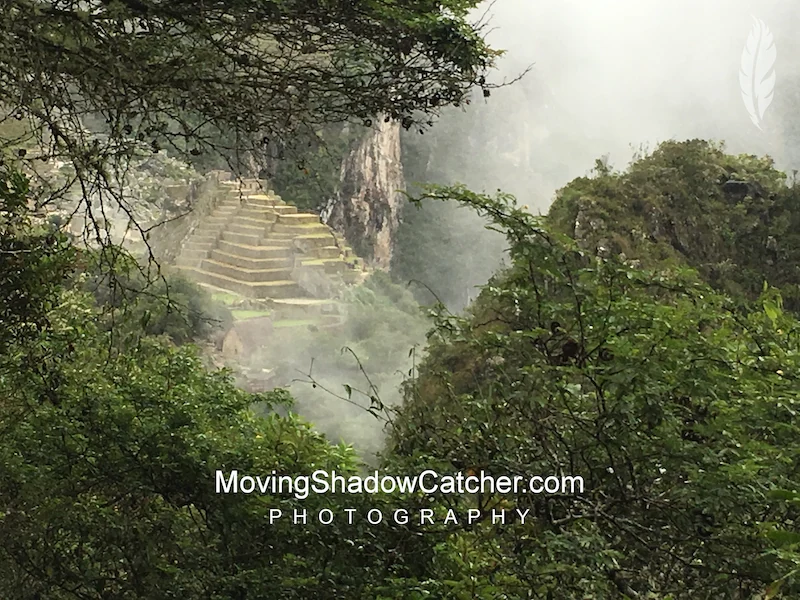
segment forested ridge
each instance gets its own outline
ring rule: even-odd
[[[180,3],[147,1],[0,0],[0,474],[0,598],[13,600],[326,599],[767,600],[800,596],[800,320],[800,198],[795,178],[777,169],[772,157],[730,153],[722,142],[700,139],[664,142],[617,170],[601,159],[559,189],[544,216],[504,191],[489,194],[449,181],[442,157],[413,136],[435,129],[444,110],[490,99],[510,81],[493,83],[492,69],[502,53],[486,42],[484,5],[474,0]],[[388,182],[369,179],[384,168],[378,148],[388,127],[405,131],[391,151],[401,152],[408,186],[385,266],[361,255],[365,276],[337,289],[333,316],[326,297],[313,319],[274,319],[287,332],[237,358],[279,373],[265,391],[254,391],[219,361],[231,333],[278,312],[276,299],[242,298],[193,281],[158,257],[159,231],[173,231],[176,180],[191,212],[200,180],[217,182],[206,202],[226,200],[237,214],[271,214],[249,198],[315,223],[289,226],[323,228],[316,213],[357,195],[369,211],[364,240],[382,230]],[[406,491],[311,493],[218,493],[218,473],[307,476],[317,471],[363,476],[375,471],[404,477],[425,472],[583,478],[580,491],[469,493]],[[442,116],[444,147],[465,164],[474,159],[456,122]],[[257,254],[276,248],[238,244],[253,254],[244,265],[296,260]],[[475,290],[449,281],[476,277],[486,282]],[[228,197],[220,191],[220,169],[230,170]],[[342,212],[350,237],[360,221]],[[406,521],[388,518],[399,509],[413,515]],[[375,524],[365,516],[376,509],[384,518]],[[458,234],[477,223],[480,235]],[[111,221],[126,222],[122,237]]]

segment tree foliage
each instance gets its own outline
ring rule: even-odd
[[[466,317],[440,313],[426,359],[406,389],[406,400],[392,431],[391,455],[409,472],[434,464],[500,475],[577,475],[584,478],[585,492],[550,495],[521,494],[464,496],[454,502],[459,508],[476,507],[484,511],[485,526],[453,535],[474,555],[455,575],[460,590],[481,581],[487,598],[753,598],[794,568],[798,450],[798,362],[800,358],[800,324],[781,310],[779,292],[766,287],[760,309],[745,314],[687,269],[643,270],[617,260],[593,257],[503,196],[490,198],[459,188],[429,188],[422,199],[454,199],[485,214],[508,237],[512,265],[489,282]],[[531,510],[526,524],[489,525],[491,509]],[[790,596],[797,591],[789,577],[782,590]]]
[[[257,173],[272,153],[281,154],[297,140],[307,139],[327,124],[353,120],[361,124],[379,114],[402,121],[405,126],[427,122],[442,106],[461,103],[470,87],[487,84],[484,77],[497,53],[486,45],[481,34],[482,25],[468,23],[467,14],[477,0],[431,0],[411,5],[372,1],[333,0],[313,3],[285,0],[198,3],[151,0],[5,0],[0,3],[0,105],[7,120],[20,120],[24,127],[0,138],[2,148],[14,148],[34,173],[37,158],[67,160],[75,165],[75,181],[85,196],[129,207],[121,189],[128,161],[140,148],[167,148],[186,158],[222,151],[238,172]],[[88,217],[97,218],[87,203]]]
[[[580,475],[586,482],[584,492],[557,494],[443,494],[316,495],[300,500],[287,493],[218,495],[213,488],[215,470],[306,475],[318,468],[353,474],[360,466],[351,448],[332,445],[293,415],[281,416],[273,409],[289,399],[284,391],[255,396],[236,389],[227,372],[207,372],[192,346],[180,347],[148,334],[140,320],[109,329],[96,300],[80,287],[86,253],[76,253],[52,227],[29,216],[26,177],[3,171],[0,299],[6,324],[0,342],[0,594],[8,598],[318,598],[409,599],[610,598],[736,599],[794,597],[798,592],[797,481],[800,324],[784,309],[780,290],[764,285],[757,302],[742,310],[686,268],[645,270],[613,258],[593,257],[503,196],[491,198],[458,188],[428,190],[425,198],[453,200],[474,208],[508,238],[512,263],[486,286],[467,316],[438,313],[427,357],[405,386],[405,404],[392,417],[390,445],[383,465],[388,472],[413,475],[425,469],[485,471],[497,476]],[[397,509],[481,510],[479,523],[447,525],[318,523],[313,516],[319,510]],[[385,277],[373,279],[354,300],[369,308],[385,296],[413,308]],[[270,508],[308,510],[309,523],[268,522]],[[526,522],[491,523],[491,510],[529,510]],[[115,346],[112,332],[139,332]],[[262,417],[252,411],[254,401],[267,407]]]
[[[715,288],[734,296],[755,300],[761,292],[764,279],[780,289],[788,308],[795,311],[800,307],[800,236],[800,190],[793,181],[788,186],[786,175],[775,168],[771,159],[747,155],[727,155],[722,145],[700,140],[663,143],[649,155],[638,157],[625,172],[614,171],[599,163],[595,176],[578,178],[560,190],[550,210],[549,221],[559,231],[576,238],[589,252],[621,253],[646,265],[683,264],[693,267]]]
[[[334,445],[294,415],[279,416],[275,409],[292,400],[283,389],[256,396],[238,390],[227,371],[206,371],[196,350],[190,345],[177,347],[160,336],[148,335],[147,327],[125,311],[110,330],[96,298],[81,287],[82,257],[48,227],[37,225],[28,215],[25,177],[4,171],[0,192],[3,235],[0,250],[0,297],[5,325],[0,338],[0,575],[0,596],[11,599],[192,598],[406,598],[401,582],[412,576],[426,555],[428,543],[401,530],[341,520],[344,507],[364,512],[385,506],[388,499],[357,494],[315,494],[299,499],[289,491],[247,494],[217,494],[215,488],[215,471],[267,476],[272,473],[307,476],[319,468],[345,476],[355,473],[360,465],[351,447]],[[318,522],[317,513],[327,507],[338,517],[331,526]],[[113,341],[120,331],[132,333],[139,327],[138,336],[120,345]],[[295,509],[308,512],[307,524],[297,526],[292,520]],[[270,509],[281,509],[285,518],[269,523]],[[263,417],[252,412],[253,403],[259,403]],[[408,560],[394,560],[404,549]]]
[[[272,167],[268,169],[267,175],[277,193],[302,210],[321,211],[329,201],[335,198],[339,187],[343,158],[368,129],[360,126],[344,125],[330,125],[308,137],[305,148],[294,153],[290,156],[272,161]]]
[[[230,328],[233,320],[231,312],[225,305],[213,301],[212,296],[207,290],[178,274],[172,273],[156,278],[133,257],[119,247],[110,246],[99,249],[85,250],[80,253],[81,272],[76,279],[82,289],[90,293],[94,301],[102,311],[101,326],[115,338],[115,344],[124,345],[133,343],[142,336],[165,336],[174,344],[198,343],[212,341]]]

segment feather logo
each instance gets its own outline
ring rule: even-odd
[[[754,24],[742,54],[739,76],[740,85],[743,101],[752,121],[761,130],[762,120],[766,111],[772,102],[776,79],[774,67],[777,55],[773,35],[763,21],[753,17]]]

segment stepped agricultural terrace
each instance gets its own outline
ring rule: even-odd
[[[289,205],[257,180],[219,181],[220,192],[211,210],[186,238],[176,259],[175,266],[191,279],[215,291],[229,292],[253,299],[297,299],[330,298],[337,282],[352,283],[358,281],[364,273],[363,263],[344,242],[343,238],[336,234],[313,213],[299,213],[296,207]]]

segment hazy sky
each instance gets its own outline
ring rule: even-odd
[[[555,190],[593,169],[595,159],[607,154],[613,167],[625,168],[635,147],[653,148],[659,141],[700,137],[725,139],[730,151],[785,156],[783,129],[793,116],[786,114],[789,77],[800,70],[800,10],[788,1],[700,0],[559,0],[497,0],[491,8],[489,43],[508,52],[491,81],[512,78],[533,62],[533,71],[519,83],[495,91],[485,102],[479,91],[466,111],[450,107],[419,149],[439,183],[463,182],[476,191],[494,192],[498,187],[513,194],[534,212],[547,210]],[[440,295],[466,299],[477,294],[475,286],[483,285],[502,260],[503,240],[485,231],[485,222],[468,210],[448,213],[449,237],[469,241],[470,254],[446,253],[449,270],[417,273],[416,277]],[[775,100],[765,115],[763,132],[753,125],[741,97],[739,75],[742,53],[756,16],[775,34],[777,51]],[[383,432],[376,422],[343,412],[340,402],[324,394],[306,395],[308,389],[299,396],[318,426],[337,439],[340,434],[367,450],[378,446]],[[334,366],[317,365],[336,386],[352,377]],[[384,372],[405,371],[409,366],[384,365]],[[311,350],[295,348],[303,357]]]
[[[773,155],[780,164],[785,154],[779,123],[788,116],[779,114],[783,81],[800,66],[795,39],[800,28],[800,8],[787,0],[671,0],[567,1],[497,0],[491,8],[489,39],[493,46],[508,50],[495,81],[511,76],[533,63],[533,70],[520,86],[512,86],[494,93],[489,118],[495,119],[498,134],[558,165],[555,187],[591,169],[594,159],[609,153],[612,165],[623,168],[632,156],[631,147],[650,146],[664,140],[698,137],[725,139],[731,151]],[[753,126],[740,94],[739,75],[742,53],[755,17],[762,20],[775,36],[777,49],[775,98],[764,118],[764,132]],[[497,178],[515,193],[515,175],[510,172]],[[543,198],[536,202],[543,209],[550,202]]]

